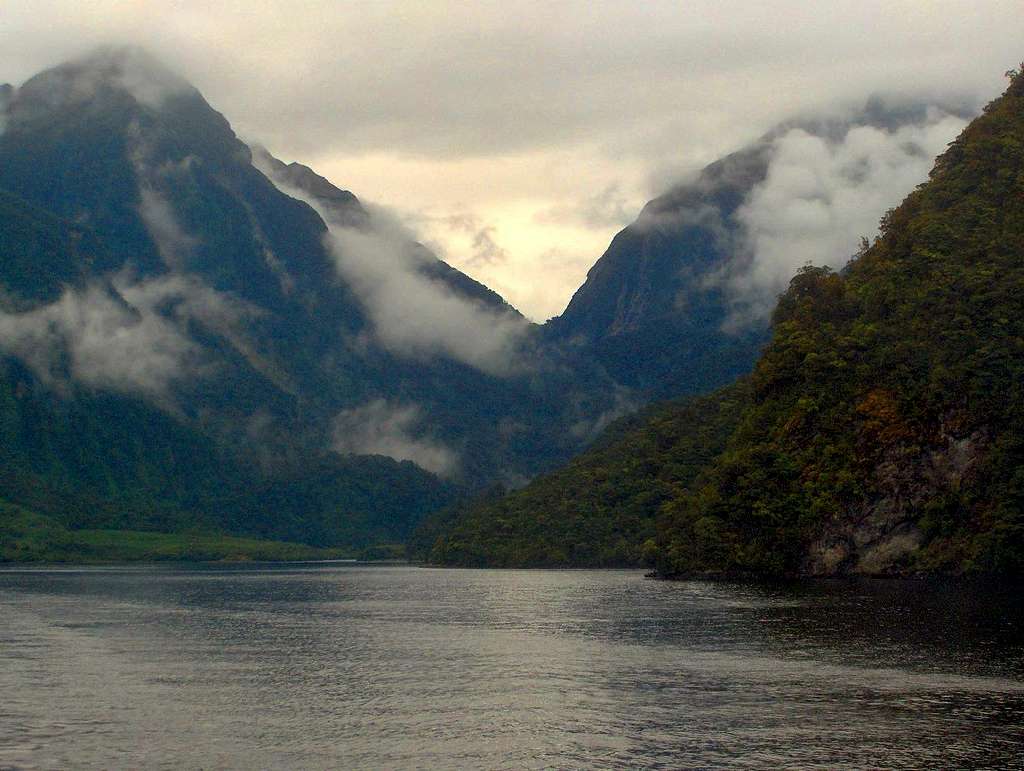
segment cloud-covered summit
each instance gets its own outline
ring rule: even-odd
[[[880,217],[926,179],[935,159],[968,123],[962,116],[930,107],[922,120],[896,126],[855,125],[836,136],[817,136],[802,128],[792,128],[771,141],[771,156],[764,181],[753,189],[736,215],[743,232],[736,247],[738,260],[723,267],[721,278],[735,308],[728,326],[764,322],[774,307],[776,298],[803,264],[825,265],[839,270],[857,250],[861,237],[870,240],[877,234]]]
[[[134,46],[101,46],[81,56],[49,69],[30,79],[16,92],[18,100],[27,103],[38,111],[73,108],[84,105],[96,99],[103,91],[127,93],[142,106],[159,110],[171,96],[198,93],[187,81],[141,48]]]
[[[817,5],[771,0],[737,8],[712,0],[683,3],[527,2],[511,14],[506,3],[392,0],[343,6],[324,0],[306,2],[301,13],[282,0],[266,0],[240,14],[233,6],[157,0],[141,4],[39,0],[5,5],[0,77],[17,85],[41,69],[112,40],[142,45],[181,72],[229,117],[241,135],[263,141],[277,156],[303,159],[331,179],[340,180],[364,197],[443,221],[455,214],[469,214],[490,228],[509,258],[499,263],[476,262],[473,238],[438,225],[428,237],[443,244],[444,259],[498,290],[529,317],[540,321],[561,311],[595,259],[622,225],[607,218],[553,222],[540,215],[560,207],[583,211],[596,194],[618,184],[627,213],[712,161],[747,144],[782,120],[827,106],[861,104],[870,93],[893,92],[932,99],[961,93],[981,105],[1002,91],[1002,72],[1019,61],[1024,8],[1018,0],[908,2],[834,2],[824,14]],[[547,274],[547,285],[538,289],[533,276]]]

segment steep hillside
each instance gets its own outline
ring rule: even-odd
[[[596,368],[575,367],[552,346],[541,347],[534,329],[496,294],[442,262],[401,230],[305,167],[281,164],[286,179],[271,179],[253,163],[253,154],[198,91],[137,49],[109,49],[39,74],[17,89],[3,88],[0,142],[0,392],[4,401],[2,495],[75,527],[179,528],[195,525],[325,545],[403,540],[420,516],[449,500],[455,485],[472,487],[502,476],[519,478],[553,465],[579,448],[616,399]]]
[[[883,219],[881,238],[841,276],[811,268],[796,277],[776,312],[774,337],[752,376],[753,399],[727,449],[689,494],[668,505],[660,539],[659,570],[667,574],[707,569],[781,573],[904,573],[925,570],[1020,573],[1024,567],[1024,323],[1019,300],[1024,288],[1024,79],[1017,75],[1005,95],[988,106],[939,159],[929,180]]]
[[[693,180],[679,184],[644,207],[637,220],[619,233],[592,269],[562,315],[545,325],[546,336],[572,345],[601,362],[615,382],[633,390],[640,401],[708,392],[750,371],[769,335],[768,314],[791,271],[782,273],[778,286],[757,272],[756,256],[767,234],[785,251],[794,252],[809,235],[788,222],[808,213],[831,222],[832,238],[814,232],[811,238],[831,241],[836,253],[812,255],[819,260],[844,261],[855,251],[857,238],[875,229],[871,219],[863,226],[870,231],[846,232],[874,199],[895,203],[928,171],[919,161],[935,154],[933,135],[954,129],[974,113],[965,105],[874,99],[845,115],[793,120],[778,125],[750,145],[707,166]],[[745,307],[751,300],[742,290],[753,284],[759,288],[756,313]],[[861,201],[857,205],[842,204],[843,198]],[[794,178],[815,181],[792,186]],[[882,205],[868,217],[882,215]],[[868,147],[883,157],[871,158]]]
[[[508,494],[496,489],[483,498],[456,505],[425,519],[412,538],[411,554],[429,562],[462,566],[579,567],[637,566],[653,548],[657,515],[663,505],[677,498],[722,450],[746,403],[746,387],[741,383],[710,396],[700,397],[681,403],[661,403],[612,424],[592,447],[560,470],[540,477],[519,491]]]
[[[515,493],[455,510],[445,522],[435,518],[417,534],[422,551],[436,561],[458,564],[602,564],[640,553],[665,576],[698,573],[775,575],[908,574],[919,572],[1022,573],[1024,560],[1024,323],[1019,300],[1024,284],[1024,80],[1017,75],[1005,95],[988,106],[937,161],[930,178],[884,218],[880,237],[841,273],[808,266],[794,278],[774,313],[772,338],[748,381],[691,403],[667,407],[561,470]],[[642,547],[640,539],[654,529],[658,535]]]
[[[731,310],[725,286],[710,280],[725,264],[742,257],[740,231],[735,213],[754,187],[765,179],[771,152],[768,138],[706,167],[695,182],[679,186],[647,204],[635,222],[616,235],[606,252],[595,264],[561,316],[550,321],[544,330],[551,338],[575,344],[600,361],[617,383],[658,399],[709,391],[749,372],[768,333],[761,324],[728,334],[722,328]]]

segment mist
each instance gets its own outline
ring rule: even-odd
[[[1003,71],[1019,63],[1024,8],[1017,0],[831,3],[827,14],[816,7],[771,1],[737,9],[714,2],[625,4],[614,2],[527,3],[524,13],[537,23],[523,25],[503,4],[412,3],[396,0],[345,7],[314,0],[297,13],[291,4],[270,0],[242,14],[224,5],[189,6],[165,0],[136,5],[106,0],[85,4],[43,0],[5,6],[0,80],[17,84],[41,69],[110,41],[143,45],[198,87],[243,136],[260,137],[278,157],[300,158],[365,199],[386,202],[404,212],[428,212],[438,221],[466,213],[488,226],[507,258],[487,262],[464,232],[436,228],[430,237],[442,244],[445,260],[499,291],[529,317],[540,321],[560,312],[627,216],[684,176],[751,141],[792,116],[823,107],[861,103],[872,93],[893,92],[925,99],[956,94],[984,103],[1004,88]],[[535,287],[540,273],[548,276],[544,288]]]
[[[393,214],[383,207],[363,204],[369,215],[369,222],[357,227],[341,221],[315,199],[276,177],[269,166],[257,162],[257,166],[285,193],[307,203],[317,211],[328,227],[325,244],[335,263],[339,278],[356,293],[372,324],[375,341],[396,355],[422,360],[445,356],[497,377],[505,377],[521,371],[526,365],[520,354],[520,345],[529,328],[528,322],[513,313],[493,310],[470,298],[455,294],[445,285],[422,271],[437,258],[421,246],[415,234]],[[486,242],[488,231],[479,232],[483,250],[494,246]]]
[[[0,312],[0,348],[22,360],[42,382],[64,390],[74,381],[83,385],[145,396],[161,402],[169,401],[171,385],[179,380],[200,376],[208,367],[201,350],[180,327],[180,319],[167,318],[156,311],[160,300],[183,296],[186,287],[156,282],[122,285],[123,295],[109,287],[94,285],[81,290],[67,289],[56,302],[22,313]]]
[[[377,342],[396,354],[419,359],[446,356],[494,376],[508,376],[522,368],[517,347],[527,329],[527,323],[516,316],[492,312],[472,300],[457,296],[440,282],[431,279],[417,271],[419,259],[406,239],[394,231],[378,227],[367,231],[333,226],[325,240],[335,260],[339,274],[358,294],[371,318]]]
[[[423,427],[424,418],[422,410],[416,404],[399,404],[377,399],[341,412],[335,418],[332,429],[333,449],[340,454],[371,455],[382,455],[398,460],[407,460],[440,476],[449,476],[457,470],[457,457],[453,451],[430,437]]]
[[[936,158],[967,124],[964,118],[931,108],[924,123],[905,125],[891,131],[871,126],[854,126],[837,138],[815,136],[797,127],[774,139],[766,179],[753,190],[736,215],[744,235],[736,246],[739,258],[727,267],[723,280],[735,309],[727,324],[734,328],[765,321],[773,309],[777,297],[800,268],[808,263],[840,269],[854,256],[862,237],[871,240],[877,233],[880,218],[918,185],[926,181]]]

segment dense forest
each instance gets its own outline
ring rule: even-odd
[[[953,572],[1020,573],[1024,565],[1024,326],[1020,302],[1024,286],[1024,77],[1014,72],[1009,89],[977,118],[937,161],[929,179],[882,219],[880,235],[840,273],[808,266],[795,277],[774,313],[772,338],[748,382],[698,401],[653,413],[646,423],[510,496],[468,507],[430,546],[431,559],[454,564],[606,564],[644,557],[664,576],[695,573],[797,574]],[[698,460],[692,450],[700,444],[717,456],[698,470],[673,470],[679,461]],[[620,502],[624,525],[616,530],[616,512],[605,501]],[[673,426],[665,437],[658,426]]]
[[[640,564],[645,547],[649,553],[654,547],[656,515],[662,506],[677,498],[722,449],[746,402],[746,386],[742,382],[708,397],[656,405],[611,425],[593,447],[560,470],[540,478],[518,492],[505,495],[494,489],[485,498],[454,505],[427,519],[414,534],[411,555],[430,561],[463,566],[627,566]]]

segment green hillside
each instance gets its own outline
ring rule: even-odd
[[[655,520],[660,507],[680,496],[703,468],[721,452],[746,399],[746,385],[738,384],[708,397],[659,405],[611,426],[595,446],[558,471],[540,478],[521,490],[505,496],[498,494],[445,511],[427,520],[414,535],[413,553],[428,561],[467,566],[624,566],[641,564],[644,542],[655,537]]]
[[[930,179],[883,219],[880,238],[841,276],[810,268],[795,278],[775,313],[774,335],[752,378],[753,399],[727,449],[688,494],[666,506],[657,563],[663,573],[716,569],[777,573],[963,571],[1020,572],[1024,566],[1024,326],[1020,299],[1024,290],[1024,77],[1016,76],[1004,96],[989,105],[937,161]]]
[[[1019,573],[1024,569],[1024,257],[1024,77],[1016,75],[1004,96],[989,105],[937,161],[930,179],[883,219],[880,237],[841,274],[810,266],[795,277],[775,312],[773,338],[743,391],[731,391],[654,413],[646,423],[509,497],[469,507],[435,538],[431,558],[453,564],[601,564],[630,561],[641,549],[662,575],[697,573],[801,574],[954,572]],[[655,542],[641,547],[656,519]],[[686,472],[674,470],[682,457]]]

